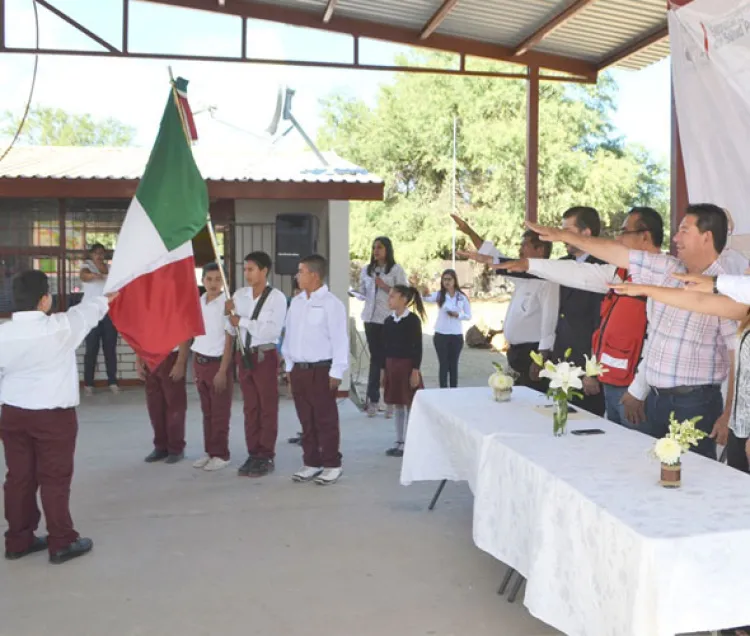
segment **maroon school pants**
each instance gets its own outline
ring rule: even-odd
[[[79,537],[73,526],[69,508],[70,487],[73,474],[75,444],[78,427],[75,409],[27,410],[3,404],[0,411],[0,438],[3,442],[7,473],[4,488],[4,506],[8,529],[5,534],[5,549],[10,552],[23,552],[31,546],[40,518],[36,495],[39,488],[47,527],[49,553],[53,554],[65,548]]]
[[[274,459],[278,431],[279,390],[278,386],[278,369],[279,361],[276,349],[261,352],[263,360],[259,361],[257,352],[252,353],[253,366],[250,370],[245,367],[240,354],[235,354],[238,367],[238,375],[244,403],[244,425],[248,454],[253,458]]]
[[[303,449],[303,461],[305,466],[311,467],[336,468],[341,466],[342,455],[339,451],[340,442],[339,415],[336,400],[336,391],[331,390],[329,384],[329,367],[325,366],[301,369],[296,364],[291,373],[292,394],[302,430],[301,445]]]
[[[185,378],[175,382],[169,376],[178,356],[177,352],[173,352],[152,372],[148,372],[145,383],[147,408],[154,432],[154,446],[155,450],[177,455],[183,453],[185,446],[185,428],[187,404],[186,385]]]
[[[228,442],[234,379],[231,367],[226,370],[226,386],[223,391],[217,392],[213,385],[214,380],[220,369],[221,364],[220,360],[209,359],[194,353],[194,377],[200,399],[203,417],[204,449],[208,456],[229,460],[230,456]],[[203,364],[198,360],[206,360]]]

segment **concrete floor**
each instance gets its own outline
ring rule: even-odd
[[[340,483],[328,488],[291,482],[290,475],[300,464],[300,449],[284,442],[298,428],[292,402],[283,398],[276,473],[259,481],[236,477],[237,464],[244,459],[240,395],[235,396],[231,435],[232,467],[215,474],[193,469],[189,462],[202,452],[198,398],[191,390],[188,424],[188,460],[174,466],[143,464],[142,459],[150,449],[150,432],[141,390],[129,390],[117,397],[104,392],[86,400],[79,410],[80,430],[71,504],[78,531],[95,540],[94,553],[59,567],[48,564],[44,553],[0,564],[0,635],[119,636],[173,635],[398,636],[540,636],[557,632],[533,619],[519,601],[513,606],[495,594],[506,568],[473,545],[471,537],[471,496],[465,484],[448,485],[435,512],[425,510],[435,486],[429,483],[405,488],[398,484],[400,462],[382,455],[393,439],[392,423],[381,418],[367,420],[347,400],[340,405],[345,473]],[[486,382],[489,353],[468,350],[466,357],[466,384]],[[433,377],[434,353],[426,346],[426,376]]]

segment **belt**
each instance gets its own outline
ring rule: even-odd
[[[720,390],[720,385],[708,384],[702,384],[704,385],[680,386],[664,388],[651,387],[651,391],[656,395],[687,395],[699,391],[709,390],[713,389]]]
[[[273,350],[276,349],[276,344],[264,344],[256,346],[251,346],[250,351],[251,353],[255,353]]]
[[[302,370],[307,370],[315,368],[329,367],[333,364],[331,359],[314,362],[294,362],[294,368]]]
[[[200,354],[196,354],[195,359],[197,363],[203,365],[217,362],[221,362],[222,358],[221,356],[217,357],[207,356]]]

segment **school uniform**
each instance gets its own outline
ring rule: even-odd
[[[80,400],[76,350],[90,331],[98,325],[108,311],[108,300],[103,296],[92,301],[80,304],[63,313],[47,315],[39,311],[15,312],[11,321],[0,326],[0,436],[3,442],[7,471],[4,489],[4,507],[8,528],[5,534],[6,557],[14,558],[30,551],[36,542],[34,534],[41,519],[35,492],[39,489],[47,527],[49,553],[53,559],[79,538],[70,516],[69,503],[77,429],[76,407]]]
[[[107,314],[91,331],[85,339],[84,370],[84,386],[93,388],[100,342],[103,350],[108,383],[110,387],[117,386],[117,359],[116,350],[118,338],[118,332]],[[89,302],[103,295],[106,282],[106,278],[102,280],[93,280],[89,282],[82,282],[83,294],[82,303]],[[93,261],[88,260],[83,263],[82,268],[94,274],[102,274]]]
[[[166,456],[181,457],[186,446],[185,437],[185,429],[187,405],[186,382],[186,377],[176,381],[171,378],[170,374],[178,358],[179,345],[153,371],[147,370],[145,384],[146,399],[147,409],[154,434],[153,443],[157,458],[152,455],[146,460],[156,460],[159,455]]]
[[[208,457],[230,460],[228,441],[234,378],[230,364],[226,370],[226,385],[223,391],[216,391],[214,384],[215,377],[219,373],[226,342],[225,321],[226,294],[222,293],[209,303],[207,294],[203,293],[200,300],[206,335],[197,336],[192,343],[194,380],[199,394],[203,418],[204,450]]]
[[[384,390],[386,404],[410,407],[416,391],[423,387],[412,388],[410,382],[412,371],[420,369],[422,354],[422,333],[421,322],[418,316],[407,310],[400,317],[394,313],[386,319],[384,326],[385,357]]]
[[[293,399],[302,428],[303,459],[305,467],[310,468],[309,477],[298,481],[308,481],[318,476],[321,468],[332,469],[341,468],[339,417],[336,399],[336,392],[330,389],[329,378],[341,380],[348,366],[348,351],[349,345],[346,310],[343,303],[324,285],[308,296],[306,292],[299,293],[291,302],[285,325],[286,332],[282,349],[286,371],[291,374]]]
[[[248,454],[251,459],[274,460],[278,431],[278,401],[279,393],[278,380],[279,358],[276,346],[280,338],[287,312],[287,299],[279,289],[271,289],[256,319],[251,319],[261,295],[255,298],[251,286],[236,291],[233,297],[236,314],[240,317],[239,336],[245,347],[252,365],[249,369],[238,351],[235,356],[244,405],[244,427]],[[231,326],[227,317],[224,328],[232,335],[236,335],[237,329]],[[249,464],[242,469],[250,469]]]

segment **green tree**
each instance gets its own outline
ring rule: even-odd
[[[390,83],[382,86],[372,109],[361,101],[334,94],[324,100],[319,144],[381,176],[385,181],[385,201],[355,204],[352,209],[350,253],[354,259],[366,259],[372,239],[379,234],[389,235],[397,246],[397,258],[413,272],[431,276],[438,268],[437,260],[450,257],[452,222],[448,216],[451,209],[453,118],[458,117],[457,179],[456,194],[459,212],[483,235],[515,254],[523,225],[525,205],[526,85],[524,80],[420,74],[400,74]],[[605,228],[620,225],[624,211],[635,205],[650,205],[667,215],[667,169],[644,150],[626,143],[614,134],[612,117],[618,85],[606,73],[596,85],[570,85],[557,82],[542,82],[540,96],[539,214],[541,222],[558,224],[562,211],[574,205],[592,205],[600,211]],[[417,55],[419,63],[444,67],[450,61],[448,54]],[[478,62],[477,69],[498,69],[493,62]]]
[[[135,129],[113,118],[96,120],[89,114],[73,114],[57,108],[35,106],[30,110],[18,141],[22,143],[33,145],[76,146],[129,146],[135,137]],[[11,137],[15,134],[21,122],[21,117],[7,110],[2,119],[0,134]]]

